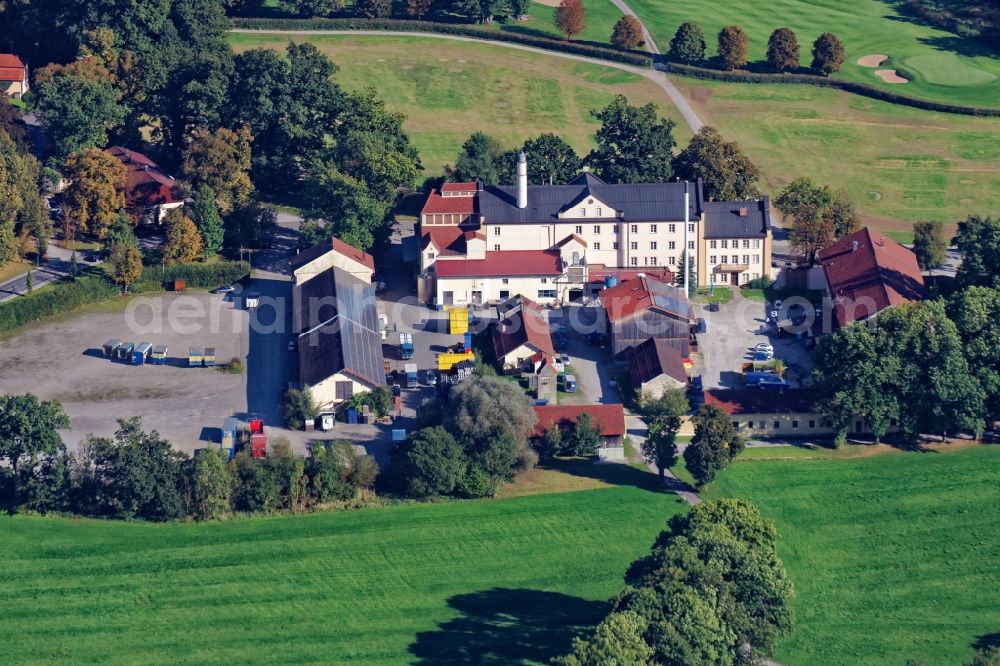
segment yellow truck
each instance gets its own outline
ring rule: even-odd
[[[437,369],[442,372],[450,371],[455,364],[468,360],[474,360],[475,356],[473,352],[464,352],[460,353],[439,353],[437,356]]]
[[[469,310],[466,308],[454,308],[449,311],[449,332],[453,335],[463,335],[468,331],[469,325]]]

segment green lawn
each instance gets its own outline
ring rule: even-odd
[[[165,525],[28,517],[0,517],[0,552],[4,573],[0,580],[0,663],[39,664],[68,663],[300,663],[429,664],[542,663],[567,649],[573,636],[595,625],[607,610],[605,601],[620,590],[626,565],[646,551],[670,514],[683,509],[676,497],[629,486],[498,500],[398,506],[338,513]],[[603,466],[591,465],[581,474],[600,474]]]
[[[845,188],[858,207],[864,222],[903,241],[912,237],[912,222],[934,218],[953,223],[971,214],[1000,215],[1000,118],[980,118],[923,111],[873,100],[837,90],[804,85],[774,85],[723,83],[673,77],[705,122],[718,128],[728,139],[737,141],[762,171],[762,189],[774,196],[791,180],[804,174],[836,189]]]
[[[598,124],[589,113],[608,104],[616,93],[626,94],[633,104],[658,103],[663,114],[681,120],[657,84],[639,75],[608,66],[590,64],[485,44],[466,43],[440,39],[384,35],[380,36],[314,36],[307,38],[341,67],[335,79],[348,90],[374,86],[391,109],[407,115],[405,127],[419,151],[427,175],[439,175],[443,165],[454,162],[461,145],[473,131],[482,130],[495,136],[507,147],[519,146],[528,138],[547,131],[560,134],[582,154],[590,151]],[[230,40],[237,52],[256,47],[283,49],[289,37],[281,35],[230,34]],[[679,125],[674,134],[683,145],[691,137],[687,125]]]
[[[775,658],[785,666],[905,664],[908,659],[927,664],[960,664],[972,656],[972,643],[1000,632],[1000,588],[995,577],[1000,561],[1000,492],[996,471],[1000,466],[1000,446],[942,452],[887,453],[863,457],[866,447],[851,447],[838,451],[791,448],[750,449],[708,488],[707,497],[735,496],[751,498],[780,529],[779,552],[796,587],[796,629],[780,645]],[[759,460],[773,455],[791,459]]]
[[[835,33],[845,44],[846,58],[839,77],[884,87],[903,94],[948,102],[1000,108],[1000,53],[989,51],[981,45],[900,15],[891,3],[880,0],[775,0],[765,3],[749,3],[738,0],[720,0],[713,2],[680,3],[657,0],[631,0],[630,5],[646,23],[661,49],[665,51],[678,26],[685,21],[695,21],[704,27],[709,53],[714,56],[718,31],[725,25],[736,24],[744,28],[750,37],[750,61],[764,60],[769,35],[777,27],[788,27],[796,32],[801,49],[801,62],[806,66],[810,65],[812,41],[825,30]],[[900,69],[911,81],[906,84],[886,84],[874,75],[874,69],[857,65],[857,59],[870,54],[888,55],[891,59],[881,67]]]
[[[582,40],[595,42],[610,43],[610,38],[615,24],[623,14],[608,0],[582,0],[586,19],[584,32],[574,36],[574,40]],[[555,8],[538,2],[531,2],[528,14],[531,20],[522,22],[494,23],[501,30],[534,34],[543,34],[547,36],[565,37],[554,24],[553,13]]]

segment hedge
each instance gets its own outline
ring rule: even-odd
[[[480,39],[516,43],[547,50],[553,50],[641,67],[652,67],[653,57],[650,53],[597,46],[591,43],[569,42],[553,37],[507,32],[476,24],[461,24],[399,19],[323,18],[302,19],[282,18],[231,18],[233,28],[252,30],[282,30],[297,31],[338,30],[372,30],[422,32],[466,36]]]
[[[0,333],[10,331],[37,320],[86,305],[114,299],[121,295],[121,288],[102,275],[86,275],[71,281],[56,283],[52,288],[16,298],[0,304]],[[178,278],[184,279],[188,287],[201,288],[210,288],[237,281],[249,275],[246,264],[238,262],[219,262],[208,264],[183,264],[167,268],[165,279],[169,281]],[[162,290],[161,269],[157,267],[145,267],[139,282],[129,288],[132,293],[153,292]]]
[[[674,62],[664,62],[662,69],[668,72],[696,78],[745,83],[769,83],[806,84],[840,89],[857,94],[889,102],[926,110],[976,116],[1000,116],[1000,109],[965,106],[915,98],[885,90],[869,84],[832,78],[811,74],[752,72],[744,70],[722,70]]]

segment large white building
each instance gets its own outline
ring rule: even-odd
[[[493,186],[480,183],[448,183],[430,193],[420,216],[420,295],[426,303],[441,306],[494,303],[520,293],[544,304],[572,300],[599,292],[607,275],[626,280],[640,273],[680,282],[682,257],[688,251],[696,260],[699,284],[720,283],[737,285],[770,272],[770,223],[767,201],[705,202],[700,182],[609,184],[586,171],[566,185],[529,185],[525,157],[520,154],[515,186]],[[713,241],[718,246],[724,237],[727,250],[731,243],[738,252],[708,255],[701,250]]]

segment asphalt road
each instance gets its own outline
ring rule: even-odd
[[[55,246],[50,246],[47,257],[40,266],[32,266],[32,280],[34,289],[69,275],[71,266],[71,251]],[[28,293],[27,286],[27,271],[20,275],[0,285],[0,303]],[[91,264],[83,260],[83,253],[77,252],[78,269]]]

